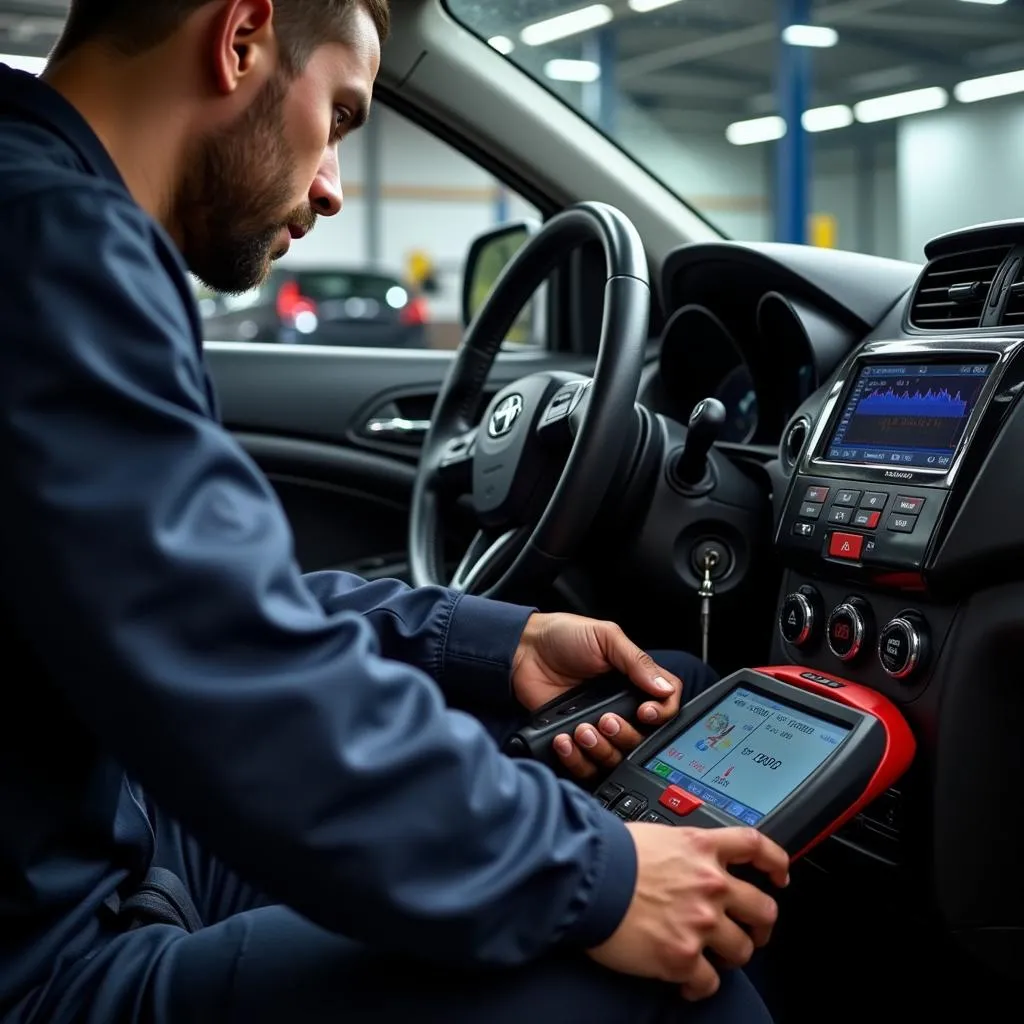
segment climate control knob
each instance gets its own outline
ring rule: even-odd
[[[811,586],[802,586],[799,590],[787,595],[782,604],[779,616],[779,629],[784,640],[792,646],[801,649],[813,645],[819,638],[822,627],[823,611],[823,602],[817,591]]]
[[[844,662],[853,662],[870,643],[873,619],[870,606],[864,599],[853,596],[848,598],[834,609],[829,617],[826,632],[828,646],[835,657]]]
[[[928,634],[926,622],[920,614],[912,611],[903,611],[892,620],[880,631],[878,643],[878,656],[884,671],[894,679],[904,681],[911,679],[923,666],[927,655]]]

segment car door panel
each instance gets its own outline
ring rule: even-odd
[[[451,352],[342,349],[307,346],[212,343],[207,346],[207,360],[220,403],[222,420],[272,482],[295,533],[296,558],[304,571],[340,567],[364,576],[406,576],[406,530],[421,433],[378,436],[366,430],[371,419],[398,417],[420,425],[428,418],[451,362]],[[592,373],[593,359],[537,351],[501,353],[488,382],[488,396],[523,376],[548,368]],[[473,526],[466,512],[451,517],[450,550],[459,553]]]

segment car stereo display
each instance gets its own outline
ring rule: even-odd
[[[828,759],[851,730],[848,726],[827,721],[746,688],[737,687],[643,766],[647,771],[687,791],[743,823],[756,826]]]
[[[826,458],[832,462],[879,464],[945,469],[949,467],[993,367],[992,362],[962,364],[904,365],[868,365],[861,368],[826,451]]]

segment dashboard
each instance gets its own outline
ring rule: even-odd
[[[1019,740],[1024,704],[1020,651],[1024,641],[1024,465],[1024,221],[984,225],[940,237],[927,246],[923,265],[786,245],[697,244],[682,247],[666,261],[660,289],[667,316],[657,365],[644,378],[640,401],[663,421],[669,454],[686,443],[685,422],[702,398],[718,397],[728,410],[714,472],[733,490],[716,501],[715,491],[658,511],[677,518],[671,549],[678,552],[689,542],[716,543],[728,554],[716,585],[720,609],[761,552],[767,552],[778,586],[770,643],[771,662],[839,675],[885,694],[904,708],[922,747],[916,774],[849,827],[847,841],[877,864],[917,855],[949,931],[974,953],[1009,977],[1024,955],[1024,885],[992,885],[992,878],[1018,879],[1018,848],[1004,840],[1005,800],[1024,771],[1024,747]],[[756,518],[737,513],[739,486],[724,463],[744,461],[757,462],[769,495],[770,533],[760,535]],[[728,645],[738,648],[748,627],[750,598],[737,597]],[[656,586],[668,579],[648,562]],[[687,568],[686,586],[700,584]]]
[[[775,244],[714,243],[685,246],[667,258],[660,288],[664,305],[671,311],[660,341],[658,372],[649,375],[640,400],[649,407],[684,424],[699,401],[714,396],[726,406],[727,419],[720,441],[776,445],[793,414],[833,372],[852,345],[864,336],[914,284],[921,267],[843,252]],[[871,293],[864,291],[865,276],[871,281]]]

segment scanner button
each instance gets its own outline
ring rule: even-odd
[[[658,802],[677,815],[684,816],[691,813],[702,805],[703,801],[675,785],[671,785],[665,789]]]
[[[668,819],[654,811],[649,811],[641,817],[640,821],[645,823],[664,824],[672,824]]]
[[[597,790],[595,795],[606,807],[623,792],[623,787],[614,783],[606,782]]]
[[[628,793],[617,801],[613,809],[615,814],[625,819],[634,819],[646,809],[646,800],[640,796],[632,793]]]

